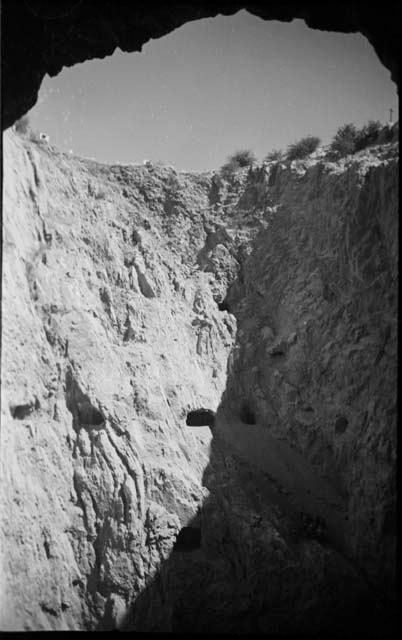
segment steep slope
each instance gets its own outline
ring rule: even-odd
[[[164,167],[107,166],[63,154],[45,145],[31,144],[9,132],[4,135],[2,379],[1,459],[2,463],[2,629],[92,629],[266,631],[324,628],[330,616],[377,600],[378,589],[392,592],[394,478],[395,459],[397,146],[388,144],[350,159],[347,166],[316,160],[287,167],[276,164],[238,173],[229,184],[214,174],[192,175]],[[188,413],[200,409],[199,420],[211,426],[187,426]]]

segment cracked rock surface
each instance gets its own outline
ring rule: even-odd
[[[47,145],[31,143],[8,131],[4,137],[2,329],[1,530],[1,628],[5,630],[96,630],[265,632],[314,631],[354,618],[369,605],[381,627],[393,591],[395,547],[396,359],[398,158],[396,143],[373,148],[335,164],[318,159],[284,165],[276,163],[241,171],[228,182],[212,172],[198,175],[158,166],[110,166],[66,155]]]

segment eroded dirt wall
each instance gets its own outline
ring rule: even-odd
[[[228,183],[215,174],[186,174],[167,167],[108,166],[66,155],[45,144],[33,144],[8,131],[4,137],[1,475],[2,629],[124,629],[144,631],[202,631],[315,632],[371,610],[370,626],[376,622],[382,630],[393,585],[394,554],[397,255],[397,144],[372,148],[337,164],[319,158],[286,166],[276,163],[239,172]],[[208,425],[187,425],[188,413],[200,409]]]

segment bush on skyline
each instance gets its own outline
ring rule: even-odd
[[[379,120],[375,121],[371,120],[359,129],[352,123],[348,123],[340,127],[333,138],[329,147],[329,155],[335,158],[341,158],[366,148],[372,145],[377,144],[386,127],[383,126]]]
[[[221,168],[221,175],[226,178],[234,174],[238,169],[246,167],[250,167],[254,165],[256,161],[256,158],[254,154],[251,150],[238,150],[228,157],[227,161]]]
[[[264,161],[266,162],[279,161],[283,159],[285,154],[282,150],[278,149],[274,149],[271,151],[265,156]]]
[[[286,153],[286,159],[290,161],[294,160],[303,159],[307,157],[317,149],[321,141],[318,137],[310,135],[300,139],[300,140],[290,145],[289,146]]]

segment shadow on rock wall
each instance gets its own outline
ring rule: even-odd
[[[324,518],[306,510],[306,503],[282,484],[282,480],[239,456],[224,438],[224,427],[230,420],[226,403],[230,400],[224,396],[214,423],[209,463],[204,473],[203,482],[210,493],[196,517],[181,530],[169,558],[162,564],[145,589],[137,598],[128,612],[120,613],[110,604],[97,630],[105,630],[224,633],[366,633],[375,631],[382,634],[393,629],[392,606],[367,580],[364,574],[347,556],[347,547]],[[251,431],[260,425],[240,421],[249,440],[256,438]],[[232,425],[238,424],[238,417],[231,415]]]
[[[256,246],[245,271],[249,274],[229,304],[238,326],[236,343],[228,360],[226,389],[215,417],[209,462],[202,479],[210,494],[194,520],[187,523],[172,552],[128,611],[119,616],[110,606],[100,627],[140,631],[262,633],[389,633],[396,629],[392,569],[394,530],[385,534],[382,528],[382,502],[394,495],[392,480],[393,456],[383,456],[377,438],[389,438],[388,447],[392,454],[395,353],[393,342],[386,354],[382,347],[385,324],[394,336],[394,244],[379,228],[378,217],[389,217],[391,227],[396,221],[394,202],[378,207],[379,193],[395,187],[396,165],[389,171],[381,165],[367,172],[364,182],[353,168],[339,176],[330,172],[324,181],[322,166],[301,178],[295,198],[285,170],[275,182],[282,208]],[[374,394],[380,409],[390,407],[386,422],[372,416],[368,425],[357,416],[345,442],[337,444],[349,423],[336,413],[335,392],[351,410],[368,406]],[[321,268],[321,280],[350,293],[348,298],[334,295],[330,303],[319,277]],[[339,269],[324,270],[331,247]],[[310,337],[309,322],[302,323],[304,307],[317,325]],[[335,357],[329,366],[326,351],[330,346]],[[344,214],[346,198],[354,212]],[[326,372],[316,376],[314,367],[319,366]],[[324,198],[331,192],[332,209]],[[317,198],[312,198],[312,185],[316,185]],[[302,190],[307,194],[299,207]],[[253,374],[260,381],[253,386]]]

